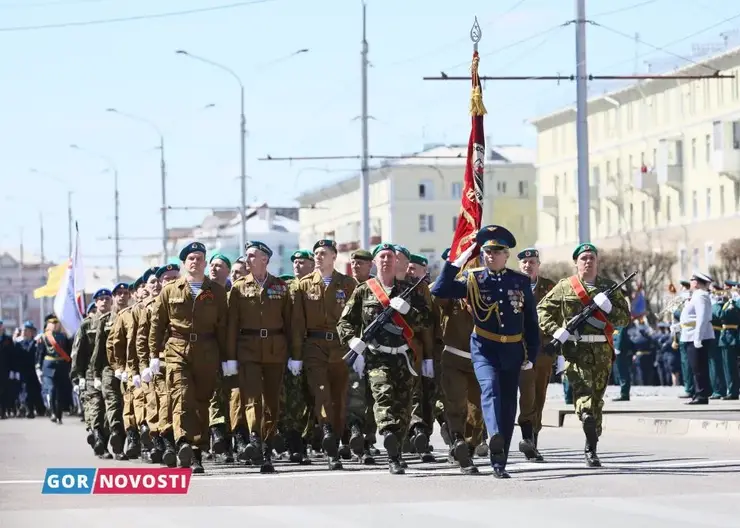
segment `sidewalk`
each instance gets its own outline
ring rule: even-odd
[[[671,435],[740,440],[740,401],[711,400],[708,406],[686,406],[687,399],[678,398],[683,392],[682,387],[633,387],[631,391],[631,400],[627,402],[615,402],[611,400],[619,395],[619,386],[609,386],[605,397],[603,425],[605,430],[632,432],[642,434]],[[548,395],[543,415],[543,425],[553,427],[581,428],[581,423],[575,413],[574,405],[565,405],[562,386],[558,384],[551,384],[548,389]]]

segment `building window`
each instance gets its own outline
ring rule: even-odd
[[[732,123],[733,145],[733,149],[736,150],[740,149],[740,121],[735,121]]]
[[[559,177],[560,176],[556,175],[554,177],[554,183],[553,183],[555,195],[559,192],[559,183],[560,185]]]
[[[452,219],[452,228],[453,234],[456,230],[459,216],[454,216]]]
[[[666,222],[669,223],[671,222],[672,210],[671,212],[672,205],[671,200],[671,196],[666,196]]]
[[[696,138],[692,138],[691,143],[691,164],[692,168],[696,168],[696,164],[697,158],[696,160],[697,152],[697,143]]]
[[[711,141],[711,135],[706,135],[705,138],[705,162],[708,164],[712,163],[711,162],[711,150],[712,146]]]
[[[722,123],[719,121],[714,121],[713,124],[713,138],[714,151],[718,151],[722,149]]]
[[[641,218],[642,226],[646,228],[648,226],[647,209],[647,205],[645,201],[644,201],[642,202],[641,203]]]
[[[685,277],[689,274],[687,269],[688,265],[687,258],[687,251],[684,247],[679,250],[679,260],[681,272],[681,276]]]
[[[630,230],[631,232],[634,228],[634,221],[635,213],[634,204],[630,202],[629,207],[629,223]]]
[[[496,186],[498,193],[502,194],[506,194],[507,188],[506,182],[504,181],[498,181]]]
[[[611,209],[607,207],[606,212],[606,234],[611,236],[612,232],[612,220],[611,213],[612,213]]]
[[[418,186],[418,197],[421,199],[433,199],[433,185],[431,181],[421,181]]]
[[[699,248],[694,248],[692,254],[692,262],[693,270],[698,270],[699,268]]]
[[[519,197],[526,197],[528,193],[527,194],[528,189],[527,182],[525,181],[519,181],[518,183],[518,187]]]
[[[719,190],[719,210],[720,216],[724,216],[725,214],[725,187],[726,186],[722,185]]]
[[[711,206],[712,208],[711,199],[711,190],[709,187],[706,191],[706,217],[709,218],[712,216],[712,211]]]
[[[460,182],[453,182],[451,191],[452,197],[453,198],[457,199],[461,198],[462,194],[462,183]]]
[[[693,191],[692,194],[692,206],[693,218],[697,220],[698,214],[698,195],[697,191]]]
[[[434,232],[434,220],[433,215],[421,214],[419,217],[419,232]]]
[[[713,266],[714,266],[714,255],[713,246],[711,242],[705,244],[705,270]]]

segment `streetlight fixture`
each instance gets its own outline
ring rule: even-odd
[[[247,240],[247,235],[246,224],[247,220],[246,189],[246,128],[245,105],[245,90],[243,81],[235,71],[224,65],[211,60],[191,53],[185,50],[180,49],[175,51],[176,54],[185,56],[204,63],[221,70],[232,76],[238,82],[240,89],[240,171],[241,190],[240,213],[241,226],[240,243],[242,250],[243,250]],[[302,48],[276,61],[284,60],[291,57],[308,52],[309,48]]]
[[[120,235],[119,224],[120,224],[119,211],[118,170],[116,165],[110,157],[84,149],[76,144],[71,144],[70,148],[77,150],[104,161],[108,166],[108,170],[114,173],[114,230],[115,252],[115,264],[116,282],[120,282]]]

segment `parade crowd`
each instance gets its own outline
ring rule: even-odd
[[[275,456],[299,465],[321,460],[332,470],[343,469],[343,460],[373,466],[383,444],[391,474],[403,474],[409,457],[436,462],[429,439],[436,424],[447,446],[447,459],[465,474],[478,473],[473,456],[489,457],[495,478],[510,478],[505,469],[515,424],[521,429],[520,451],[533,463],[545,460],[538,448],[548,383],[562,375],[566,401],[574,405],[585,435],[584,457],[588,468],[601,466],[597,453],[605,388],[611,378],[623,388],[619,400],[629,400],[630,385],[684,385],[691,403],[707,403],[710,398],[738,399],[736,340],[740,313],[736,284],[711,298],[719,308],[713,324],[707,276],[697,272],[673,305],[675,322],[652,328],[641,319],[631,320],[628,301],[613,281],[598,276],[598,249],[583,243],[572,252],[576,274],[557,283],[539,275],[540,255],[534,247],[518,251],[519,271],[505,267],[516,238],[502,226],[485,226],[466,250],[446,250],[441,275],[430,285],[427,258],[390,243],[351,253],[352,277],[335,271],[337,249],[333,240],[322,240],[292,255],[294,275],[275,277],[266,271],[273,251],[262,242],[252,240],[234,263],[219,253],[206,260],[206,247],[198,241],[188,244],[179,254],[181,264],[149,268],[134,282],[96,291],[78,332],[70,339],[56,316],[48,315],[41,333],[29,322],[11,339],[0,326],[0,375],[1,417],[46,415],[61,426],[64,411],[79,412],[87,428],[87,442],[95,456],[103,459],[134,460],[204,472],[203,460],[254,465],[263,473],[273,473]],[[571,328],[568,322],[587,308],[591,310],[582,326]],[[479,250],[479,267],[466,266]]]

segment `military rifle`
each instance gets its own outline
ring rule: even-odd
[[[565,330],[571,335],[580,328],[599,308],[592,299],[590,303],[584,307],[582,311],[570,319],[565,326]],[[603,292],[608,299],[615,291],[618,291],[638,273],[634,271],[622,281],[614,285]],[[553,356],[563,344],[560,341],[554,338],[543,349],[544,353]]]
[[[389,304],[383,310],[368,326],[364,328],[361,339],[366,344],[371,342],[377,334],[387,323],[391,322],[395,310]],[[422,276],[418,280],[399,295],[399,297],[407,301],[416,288],[425,281],[426,276]],[[353,350],[349,350],[342,358],[348,366],[352,367],[359,354]]]

